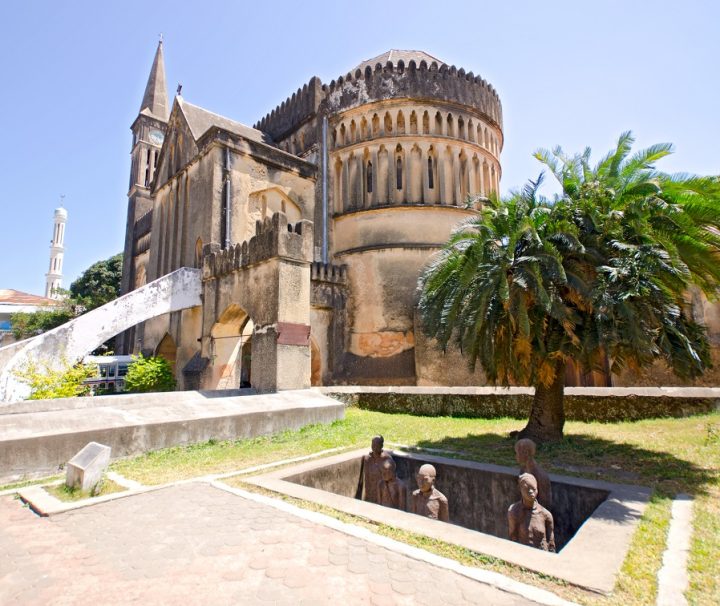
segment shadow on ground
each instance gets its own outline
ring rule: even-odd
[[[718,470],[706,469],[669,452],[651,450],[634,445],[580,434],[568,434],[561,443],[540,446],[536,458],[549,472],[627,484],[638,484],[654,488],[663,494],[671,496],[679,492],[686,492],[693,495],[706,495],[710,484],[718,481]],[[463,454],[454,457],[516,467],[514,455],[514,439],[498,433],[481,433],[458,437],[449,437],[437,440],[418,440],[416,446],[429,449],[448,449]]]

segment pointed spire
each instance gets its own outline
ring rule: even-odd
[[[146,87],[140,110],[141,114],[146,110],[155,117],[163,121],[167,121],[169,116],[169,112],[165,73],[163,53],[163,42],[161,37],[158,45]]]

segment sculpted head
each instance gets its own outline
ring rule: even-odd
[[[384,439],[382,435],[377,435],[372,438],[371,447],[372,452],[377,455],[380,455],[382,452],[384,444]]]
[[[419,488],[422,492],[430,492],[433,488],[436,476],[436,471],[433,465],[429,464],[425,464],[420,467],[416,476],[416,480]]]
[[[525,506],[530,508],[534,506],[537,498],[537,480],[532,474],[524,473],[518,477],[518,483],[522,499]]]
[[[519,465],[523,466],[534,459],[536,451],[536,445],[532,440],[525,438],[516,441],[515,447],[516,459]]]
[[[388,458],[383,461],[381,468],[381,474],[382,478],[385,482],[389,482],[395,479],[396,469],[396,464],[392,458]]]

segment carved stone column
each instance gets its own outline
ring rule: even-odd
[[[453,203],[455,206],[459,206],[461,202],[461,196],[460,153],[460,149],[453,149],[453,155],[452,153],[453,161]]]
[[[438,188],[437,199],[440,204],[449,204],[446,194],[447,187],[446,186],[446,169],[447,153],[446,149],[440,148],[439,147],[437,155],[437,170],[438,182],[435,186]]]
[[[349,169],[349,158],[345,153],[341,158],[342,165],[341,178],[342,181],[341,186],[341,200],[339,205],[341,208],[341,212],[345,212],[349,209],[350,203]]]
[[[428,169],[428,146],[424,144],[419,145],[421,153],[420,158],[420,168],[422,180],[422,196],[421,201],[426,204],[430,202],[429,178]]]
[[[381,199],[381,194],[378,187],[378,178],[379,170],[378,151],[377,146],[372,148],[371,156],[372,168],[372,193],[370,197],[371,206],[378,206]]]
[[[365,174],[364,159],[361,153],[356,153],[355,159],[356,167],[356,173],[357,177],[355,181],[355,208],[360,209],[364,207],[365,199]]]

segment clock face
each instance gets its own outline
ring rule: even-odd
[[[149,138],[151,142],[157,145],[161,145],[164,139],[164,135],[161,131],[157,130],[151,130],[149,134]]]

